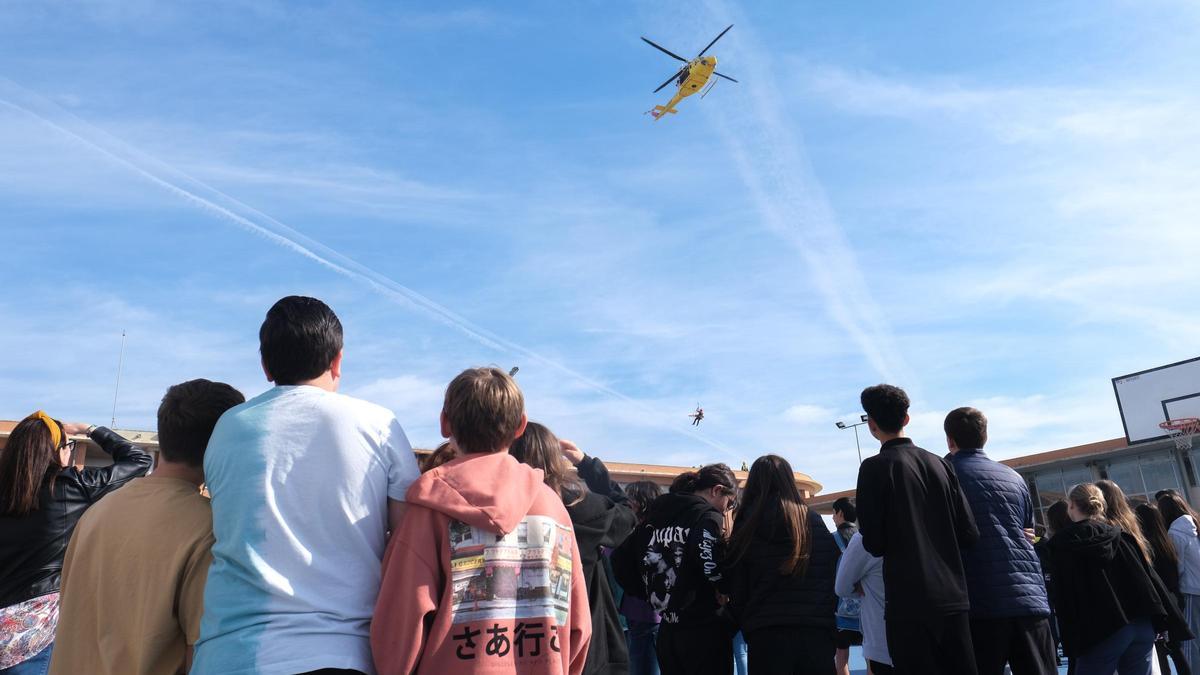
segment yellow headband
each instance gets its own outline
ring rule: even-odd
[[[50,432],[54,448],[57,450],[62,443],[62,430],[59,426],[48,414],[41,410],[39,410],[29,416],[25,419],[40,419],[46,426]]]

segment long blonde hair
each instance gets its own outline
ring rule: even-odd
[[[1126,496],[1117,484],[1109,480],[1100,480],[1095,483],[1096,487],[1102,492],[1106,503],[1105,516],[1110,523],[1117,525],[1124,531],[1133,536],[1144,558],[1148,562],[1152,561],[1151,549],[1147,540],[1142,531],[1135,514],[1128,504]]]

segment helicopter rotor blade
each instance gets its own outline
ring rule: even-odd
[[[642,40],[648,44],[674,58],[682,62],[687,63],[688,61],[682,57],[679,56],[659,45],[648,39],[644,37],[641,37]]]
[[[733,27],[732,23],[730,26],[725,29],[715,38],[705,48],[701,50],[697,57],[703,56],[705,52],[709,49],[726,33]]]
[[[668,85],[672,83],[679,75],[679,71],[668,78],[664,83],[654,90],[654,94],[660,91]]]
[[[738,83],[738,80],[735,79],[725,75],[719,72],[714,71],[714,73],[713,74],[725,79],[733,82]]]

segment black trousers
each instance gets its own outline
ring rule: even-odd
[[[661,623],[659,630],[656,646],[661,675],[733,675],[733,635],[729,626],[718,622],[710,625],[682,627],[675,624]]]
[[[836,649],[833,628],[826,629],[791,626],[760,628],[747,636],[749,672],[755,675],[835,675],[834,656]]]
[[[1012,675],[1057,675],[1054,641],[1048,617],[1017,617],[1001,619],[971,619],[970,624],[978,675],[1003,675],[1006,664],[1010,666]]]
[[[887,616],[886,629],[889,652],[893,662],[894,672],[898,675],[979,675],[976,667],[967,612],[946,615],[921,617],[905,616]]]
[[[871,675],[892,675],[895,671],[893,666],[873,661],[868,661]]]

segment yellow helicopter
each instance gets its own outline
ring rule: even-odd
[[[674,81],[679,89],[666,105],[657,105],[649,112],[657,121],[667,114],[678,113],[674,106],[684,98],[702,90],[713,74],[736,83],[737,80],[715,71],[717,60],[715,56],[704,56],[706,52],[726,33],[734,26],[730,25],[715,38],[693,59],[689,61],[668,50],[643,36],[641,39],[653,47],[684,63],[680,70],[669,78],[653,92],[657,93]],[[708,91],[704,91],[702,98],[707,95]]]

